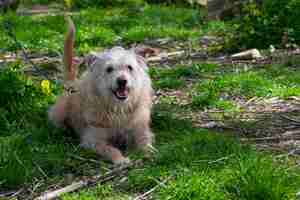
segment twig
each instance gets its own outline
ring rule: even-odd
[[[81,161],[85,161],[93,163],[98,164],[101,162],[93,159],[87,159],[80,156],[68,153],[69,156],[73,158]]]
[[[103,175],[99,175],[95,176],[88,180],[83,180],[76,182],[72,183],[72,184],[62,188],[54,191],[47,192],[44,194],[34,199],[37,200],[50,200],[58,197],[64,194],[72,192],[89,186],[92,186],[106,182],[114,178],[118,175],[132,167],[139,165],[142,161],[141,160],[137,160],[137,161],[130,163],[130,164],[119,167]]]
[[[289,151],[288,153],[282,154],[275,156],[275,158],[279,158],[292,156],[296,154],[294,153],[298,150],[296,149]]]
[[[181,56],[186,52],[184,51],[175,51],[177,52],[173,52],[157,55],[159,56],[150,57],[146,59],[148,63],[149,62],[157,62],[162,60],[169,59],[171,57]]]
[[[233,154],[228,156],[222,157],[221,158],[211,161],[209,161],[208,164],[211,164],[219,162],[226,160],[228,160],[230,157],[235,156]]]
[[[85,186],[87,186],[88,182],[86,181],[79,181],[60,189],[44,194],[44,195],[37,198],[35,199],[38,200],[48,200],[56,198],[62,195],[76,190],[81,188]]]
[[[296,136],[290,135],[286,135],[288,136],[278,136],[270,137],[254,138],[242,138],[239,140],[244,141],[257,141],[255,142],[264,141],[273,141],[288,140],[300,140],[300,135],[294,135]]]
[[[280,115],[281,118],[286,119],[290,121],[300,125],[300,121],[299,121],[295,119],[293,119],[285,115]]]
[[[171,176],[167,177],[164,181],[161,182],[157,185],[151,189],[144,193],[140,195],[133,199],[136,200],[142,200],[144,199],[160,187],[164,185],[173,177]]]
[[[16,196],[22,192],[23,190],[23,188],[20,189],[16,191],[12,191],[8,192],[0,193],[0,197],[6,197],[11,198]]]
[[[41,180],[37,180],[37,178],[34,179],[38,182],[31,187],[33,188],[28,188],[28,190],[30,193],[30,194],[27,199],[33,199],[34,196],[36,191],[43,185],[43,181]]]
[[[226,160],[227,160],[235,155],[233,154],[232,154],[228,156],[221,157],[215,160],[202,160],[194,161],[194,163],[208,162],[206,163],[211,164],[219,162]]]

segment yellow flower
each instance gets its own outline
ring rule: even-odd
[[[67,8],[70,8],[72,4],[72,0],[64,0],[65,4]]]
[[[41,84],[42,92],[48,95],[49,93],[50,95],[50,84],[49,80],[42,80]]]

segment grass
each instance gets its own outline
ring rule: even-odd
[[[154,193],[154,199],[276,199],[291,199],[295,198],[294,194],[300,179],[297,171],[287,171],[286,167],[276,164],[270,156],[258,153],[248,147],[243,147],[234,139],[219,135],[205,130],[190,128],[190,123],[173,118],[171,114],[167,113],[161,113],[159,118],[154,117],[154,128],[157,134],[158,141],[157,146],[160,152],[151,163],[147,163],[142,169],[131,170],[128,176],[128,181],[113,189],[121,197],[125,195],[145,192],[166,179],[170,177],[168,182]],[[78,197],[78,194],[65,195],[71,198]],[[94,191],[86,190],[85,192],[92,195]],[[114,191],[108,196],[113,197]]]
[[[275,97],[286,98],[292,96],[299,96],[300,92],[299,88],[300,84],[298,77],[300,72],[297,69],[289,67],[285,65],[271,65],[269,66],[265,66],[260,69],[232,72],[224,72],[213,79],[205,80],[195,85],[194,89],[191,95],[192,101],[192,105],[195,107],[213,106],[227,100],[231,100],[236,97],[247,99],[254,97]]]
[[[56,141],[61,140],[67,141],[61,136],[61,131],[57,130],[51,131],[47,121],[46,110],[50,102],[53,102],[53,96],[44,93],[40,85],[36,85],[33,80],[26,77],[12,69],[9,70],[2,71],[0,77],[0,84],[7,85],[11,87],[1,87],[1,121],[0,144],[1,154],[0,158],[1,162],[0,172],[1,186],[11,187],[17,185],[30,181],[34,177],[38,177],[43,175],[37,168],[38,166],[47,171],[57,170],[56,166],[62,163],[66,159],[65,152],[72,152],[72,147]]]
[[[170,68],[151,68],[150,73],[154,82],[154,87],[157,89],[162,89],[173,90],[186,88],[187,90],[188,81],[193,79],[192,90],[190,91],[191,105],[193,108],[202,109],[206,107],[215,107],[226,110],[235,110],[237,109],[233,101],[234,98],[238,97],[246,100],[255,97],[263,97],[267,98],[274,97],[286,98],[300,95],[300,81],[299,77],[300,71],[292,65],[288,63],[279,65],[267,65],[260,68],[250,69],[246,70],[236,69],[230,67],[222,68],[215,64],[206,63],[202,64],[180,65]]]
[[[117,187],[110,183],[76,193],[64,195],[63,199],[92,199],[96,197],[106,199],[127,199],[135,194],[144,192],[157,185],[157,181],[161,181],[171,176],[165,187],[161,187],[153,194],[156,199],[276,199],[293,199],[300,181],[299,170],[288,169],[288,165],[276,163],[270,155],[257,152],[251,148],[240,144],[237,139],[222,135],[206,130],[193,128],[191,122],[178,119],[166,104],[159,104],[154,107],[153,120],[152,126],[157,138],[156,146],[159,151],[152,162],[146,162],[143,168],[131,170],[128,176],[128,180]],[[63,178],[65,173],[72,173],[76,175],[86,175],[96,173],[95,168],[78,161],[67,155],[78,154],[88,158],[94,158],[95,154],[81,150],[76,147],[77,142],[60,130],[52,129],[47,122],[45,114],[47,107],[53,100],[53,96],[59,91],[59,87],[52,90],[50,94],[43,93],[42,87],[32,80],[12,70],[10,70],[0,75],[0,82],[11,85],[14,90],[1,91],[3,95],[1,101],[3,112],[1,121],[6,129],[2,129],[1,138],[1,150],[0,159],[1,163],[0,174],[2,188],[13,188],[19,185],[28,184],[32,181],[33,177],[46,180],[56,177]],[[174,77],[181,76],[185,77],[198,76],[199,67],[192,66],[192,73],[188,73],[179,66],[174,71]],[[170,72],[164,72],[170,76]],[[176,111],[176,107],[172,109]]]
[[[105,9],[100,8],[80,10],[77,14],[72,17],[77,29],[76,44],[77,53],[82,54],[96,48],[102,48],[111,46],[118,42],[127,43],[140,42],[149,39],[167,37],[184,40],[189,39],[191,40],[199,38],[199,36],[211,29],[207,25],[203,26],[203,15],[201,11],[185,8],[168,7],[151,5],[152,6],[146,6],[140,11],[130,9],[126,7]],[[47,16],[39,17],[6,15],[0,17],[0,25],[7,21],[11,23],[17,37],[26,47],[32,51],[40,51],[48,53],[56,53],[61,52],[63,43],[63,38],[65,30],[65,24],[63,16]],[[11,51],[16,49],[15,45],[3,30],[0,34],[0,45]],[[31,29],[24,29],[24,27],[31,27]],[[32,32],[33,28],[36,31]]]
[[[255,96],[264,97],[287,97],[300,94],[299,86],[300,82],[299,70],[294,67],[299,61],[294,60],[283,65],[274,65],[246,70],[242,70],[234,66],[222,67],[215,64],[207,63],[171,66],[171,68],[151,67],[150,72],[155,89],[163,91],[170,90],[188,90],[191,103],[185,106],[177,105],[173,97],[166,98],[153,108],[152,127],[156,136],[156,147],[159,151],[151,161],[147,161],[143,167],[129,171],[128,179],[117,185],[115,181],[63,196],[63,200],[80,199],[126,199],[149,190],[162,181],[168,179],[164,186],[159,187],[153,194],[154,199],[245,199],[270,199],[275,200],[294,199],[300,183],[299,169],[290,167],[290,160],[280,163],[274,160],[272,154],[258,152],[249,146],[241,145],[237,138],[228,137],[221,133],[193,127],[191,120],[182,120],[177,117],[181,110],[202,109],[214,107],[228,111],[240,112],[233,99],[237,97],[248,99]],[[78,148],[78,139],[68,131],[55,128],[47,122],[47,110],[63,87],[57,83],[50,81],[50,89],[37,78],[26,76],[20,70],[25,64],[19,61],[0,71],[0,191],[22,187],[30,187],[38,180],[42,185],[37,191],[43,191],[48,184],[66,181],[68,173],[76,177],[93,175],[108,165],[100,160],[98,164],[76,159],[71,155],[78,155],[84,158],[99,159],[95,153]],[[91,50],[100,49],[119,43],[128,44],[158,37],[171,37],[176,40],[197,39],[204,33],[224,30],[224,24],[220,22],[203,23],[201,14],[198,10],[150,5],[143,8],[143,12],[133,11],[127,8],[95,9],[80,10],[73,18],[77,26],[77,54],[83,54]],[[0,23],[9,18],[14,25],[18,39],[29,49],[34,52],[44,52],[57,55],[61,52],[64,29],[64,21],[62,16],[22,16],[2,15],[0,19]],[[4,32],[0,32],[0,45],[4,47],[3,52],[14,51],[18,48]],[[131,159],[139,156],[132,154]],[[33,27],[28,29],[23,27]]]
[[[150,69],[150,74],[155,81],[154,83],[154,87],[158,89],[158,88],[165,89],[176,89],[181,88],[185,86],[185,80],[189,78],[197,78],[201,77],[201,74],[205,72],[212,72],[217,67],[215,64],[205,63],[203,64],[193,64],[190,66],[177,65],[177,66],[167,69],[156,68],[154,67]]]
[[[66,195],[62,199],[91,199],[95,197],[111,199],[127,199],[134,194],[143,192],[150,189],[156,185],[157,181],[172,176],[166,187],[162,187],[153,195],[158,199],[293,199],[297,186],[300,182],[299,171],[288,170],[288,165],[280,165],[272,160],[270,155],[259,153],[249,147],[240,146],[238,140],[205,130],[192,128],[191,122],[177,119],[174,114],[181,109],[175,104],[172,109],[166,104],[158,104],[154,109],[152,126],[156,135],[157,141],[156,145],[160,153],[154,157],[154,161],[146,163],[144,168],[130,171],[127,182],[117,188],[113,187],[113,183],[86,190],[79,193]],[[87,175],[95,173],[95,166],[89,166],[69,156],[73,154],[89,158],[95,158],[95,154],[77,148],[78,141],[68,135],[65,131],[52,128],[48,123],[46,117],[46,110],[60,91],[61,86],[51,84],[51,91],[43,90],[40,82],[28,77],[17,71],[18,67],[14,66],[0,73],[0,85],[10,85],[10,87],[1,87],[1,130],[0,145],[1,151],[0,158],[1,164],[0,171],[1,187],[9,189],[19,185],[30,184],[33,178],[43,179],[47,182],[56,177],[63,178],[66,172],[70,172],[76,175]],[[210,64],[194,64],[190,66],[177,66],[173,69],[151,68],[150,73],[157,89],[175,89],[171,86],[160,84],[165,80],[181,80],[184,84],[187,79],[193,78],[200,83],[195,82],[197,90],[206,88],[206,92],[215,92],[214,97],[207,101],[209,105],[227,109],[235,109],[230,100],[218,100],[221,92],[226,92],[230,95],[240,95],[249,98],[256,95],[269,95],[278,84],[288,88],[294,88],[300,83],[296,73],[290,77],[290,70],[295,69],[284,66],[275,66],[263,68],[259,70],[246,72],[228,72],[212,80],[202,80],[203,75],[213,75],[219,72],[218,66]],[[282,96],[295,95],[287,90]],[[203,85],[208,83],[212,85]]]
[[[114,191],[112,185],[106,184],[108,185],[99,185],[92,189],[85,190],[78,193],[76,193],[69,195],[65,195],[61,198],[64,200],[91,200],[96,198],[106,200],[116,200],[114,199],[121,200],[125,200],[129,199],[130,196],[119,192]]]

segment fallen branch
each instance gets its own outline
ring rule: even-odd
[[[245,51],[231,55],[231,58],[234,60],[249,60],[262,58],[261,54],[260,53],[257,49],[252,49]]]
[[[99,164],[99,161],[97,160],[91,159],[87,159],[80,156],[68,153],[69,156],[73,158],[81,161],[90,162],[92,163]]]
[[[293,119],[285,115],[280,115],[281,118],[285,119],[297,124],[300,124],[300,121],[295,119]]]
[[[209,161],[208,164],[212,164],[227,160],[235,155],[232,154],[231,155],[219,158],[215,160]]]
[[[171,57],[176,57],[181,56],[186,52],[184,51],[175,51],[177,52],[163,53],[157,56],[147,58],[147,60],[146,58],[147,62],[156,62],[168,59]]]
[[[175,57],[179,57],[185,54],[185,51],[177,51],[173,52],[167,53],[162,53],[156,56],[153,56],[146,58],[147,62],[158,62],[163,60],[170,59]],[[24,57],[26,61],[30,59],[31,64],[39,64],[53,62],[61,62],[61,58],[59,57],[54,57],[44,56],[31,58],[29,57],[31,56],[26,56],[28,57]],[[14,55],[15,56],[8,55],[4,55],[6,56],[0,57],[0,63],[5,63],[16,62],[18,59],[18,57]]]
[[[130,168],[140,165],[142,161],[138,160],[136,161],[128,164],[117,168],[103,175],[98,175],[94,176],[90,179],[86,180],[82,180],[77,182],[72,183],[72,184],[57,190],[51,191],[44,194],[34,199],[37,200],[50,200],[58,197],[64,194],[72,192],[89,186],[93,186],[97,184],[102,184],[112,179],[126,171]]]
[[[55,69],[57,71],[61,71],[63,70],[58,67],[56,67],[56,65],[60,65],[61,61],[61,58],[57,57],[53,57],[43,56],[44,57],[34,58],[30,58],[32,63],[35,65],[51,65],[51,68],[53,65],[53,69]],[[18,60],[18,58],[16,57],[13,57],[9,58],[0,58],[0,64],[11,63],[17,62]],[[27,66],[27,68],[30,67],[32,68],[32,66]],[[21,69],[24,71],[25,71],[25,69]]]
[[[172,176],[167,177],[164,181],[161,182],[157,185],[151,189],[144,193],[140,195],[133,199],[136,200],[143,200],[152,193],[160,187],[164,185],[166,185],[164,184],[170,180]]]
[[[79,189],[84,187],[88,185],[88,182],[86,181],[81,181],[73,183],[72,184],[60,189],[47,193],[35,199],[38,200],[48,200],[56,198],[62,195]]]
[[[16,191],[12,191],[1,193],[0,194],[0,198],[5,198],[3,199],[7,198],[11,199],[19,194],[23,191],[23,188],[20,189]]]
[[[273,152],[282,153],[285,151],[283,148],[278,145],[277,146],[273,144],[256,144],[252,146],[256,147],[254,148],[261,151],[269,151]]]
[[[235,155],[233,154],[232,154],[228,156],[221,157],[215,160],[202,160],[194,161],[194,163],[200,163],[207,162],[208,164],[212,164],[227,160]]]
[[[300,135],[289,135],[285,136],[278,136],[270,137],[254,138],[242,138],[240,139],[242,142],[253,141],[251,142],[267,141],[279,141],[286,140],[284,141],[289,140],[300,140]]]

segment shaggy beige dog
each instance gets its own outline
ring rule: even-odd
[[[101,53],[95,53],[86,57],[86,61],[88,69],[79,80],[75,80],[76,74],[76,69],[72,63],[73,55],[72,56],[75,29],[73,23],[69,18],[69,26],[67,36],[65,41],[64,60],[66,71],[66,80],[72,83],[76,90],[75,92],[64,94],[57,99],[56,104],[51,107],[49,111],[49,119],[58,126],[71,128],[79,134],[82,147],[94,149],[100,155],[111,161],[115,164],[121,164],[128,163],[129,159],[123,156],[118,146],[125,144],[128,145],[129,143],[147,155],[153,151],[153,135],[149,127],[152,102],[152,92],[151,81],[147,72],[147,67],[143,57],[135,53],[134,49],[126,50],[120,47],[116,47]]]

